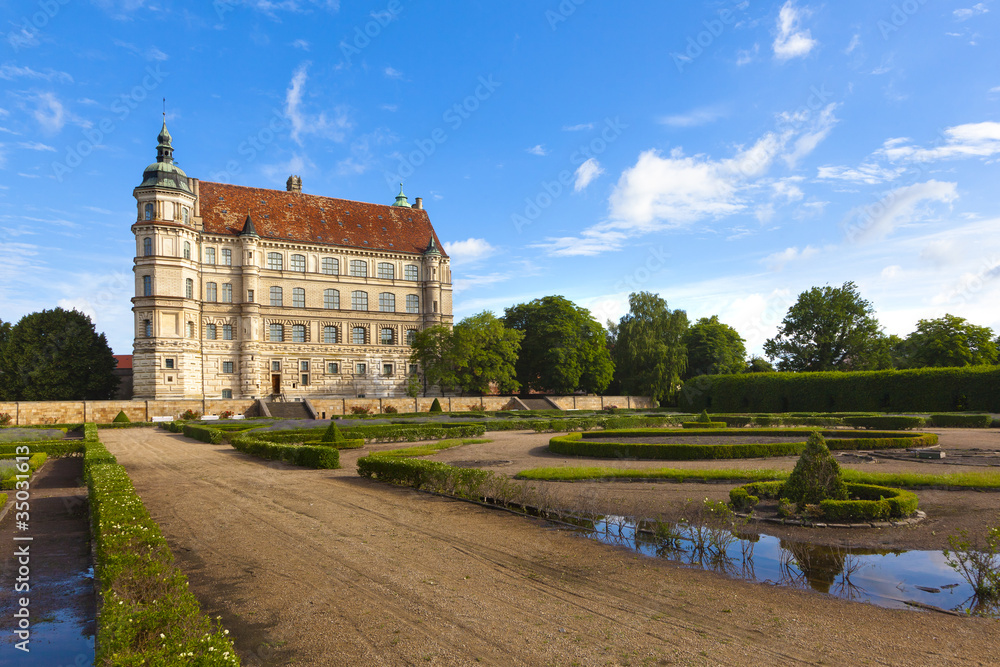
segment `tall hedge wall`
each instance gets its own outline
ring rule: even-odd
[[[816,373],[758,373],[731,375],[699,376],[686,382],[679,397],[680,409],[697,413],[703,409],[715,412],[876,411],[948,412],[965,410],[1000,412],[1000,366],[977,366],[958,368],[935,368],[895,371],[826,372]]]

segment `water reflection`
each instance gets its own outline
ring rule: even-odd
[[[694,524],[639,521],[620,516],[575,516],[571,523],[592,539],[637,551],[643,554],[752,581],[812,590],[851,600],[868,602],[888,608],[911,608],[922,605],[963,612],[970,610],[981,615],[1000,616],[997,605],[984,605],[977,600],[971,587],[947,563],[942,551],[883,550],[826,546],[778,538],[760,533]]]

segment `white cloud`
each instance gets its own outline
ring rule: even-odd
[[[953,14],[957,20],[962,21],[972,18],[972,17],[988,13],[989,10],[984,3],[978,3],[969,8],[960,8],[953,11]]]
[[[562,130],[572,132],[578,131],[591,130],[595,127],[595,123],[580,123],[582,124],[571,125],[562,127]]]
[[[19,30],[13,30],[8,33],[6,37],[8,42],[14,49],[19,50],[22,48],[28,48],[36,46],[40,43],[37,37],[37,31],[30,31],[23,27]]]
[[[20,67],[10,64],[0,65],[0,79],[11,81],[20,78],[39,79],[47,81],[57,81],[61,83],[72,83],[74,79],[71,75],[65,72],[54,70],[50,68],[43,71],[36,71],[29,67]]]
[[[782,61],[805,56],[817,45],[817,41],[812,38],[809,29],[800,29],[799,22],[808,15],[808,11],[795,8],[793,0],[788,0],[781,8],[777,23],[777,35],[773,43],[774,54],[777,59]]]
[[[142,47],[116,39],[113,42],[114,44],[146,59],[152,61],[164,61],[170,57],[157,47],[152,45],[146,47]]]
[[[919,257],[922,263],[928,263],[936,267],[943,267],[955,264],[961,262],[965,253],[965,249],[958,246],[954,239],[935,239],[928,242],[920,252]]]
[[[755,60],[759,52],[759,44],[755,43],[750,49],[742,50],[738,50],[737,53],[736,66],[742,66],[747,65]]]
[[[310,51],[310,44],[307,40],[303,39],[298,39],[294,41],[291,44],[293,48],[300,49],[304,51]]]
[[[844,53],[848,55],[857,49],[861,44],[861,38],[859,33],[855,33],[847,47],[845,48]]]
[[[855,208],[848,215],[845,225],[849,240],[859,242],[879,240],[889,235],[895,228],[913,221],[922,215],[924,210],[919,207],[925,202],[933,202],[949,204],[957,199],[956,183],[931,180],[926,182],[901,187],[891,191],[875,203]]]
[[[948,128],[943,132],[944,140],[931,148],[922,148],[913,146],[908,138],[898,138],[887,140],[877,153],[892,161],[928,162],[941,159],[973,157],[988,157],[1000,152],[1000,122],[985,122],[964,124]]]
[[[310,64],[308,61],[303,63],[295,70],[286,94],[285,114],[292,126],[290,134],[291,139],[302,147],[302,136],[312,134],[328,138],[339,142],[344,140],[347,131],[352,127],[345,107],[340,106],[334,107],[335,117],[330,120],[323,111],[317,116],[308,116],[302,109],[304,90],[307,79],[307,70]]]
[[[383,104],[378,107],[382,110],[390,112],[396,112],[398,109],[398,105],[392,104]]]
[[[453,291],[459,293],[477,287],[489,286],[512,279],[512,274],[508,273],[503,273],[495,272],[489,274],[483,275],[463,274],[459,277],[455,278],[453,284]]]
[[[790,247],[782,251],[774,253],[766,257],[763,262],[771,271],[780,271],[790,262],[809,258],[817,254],[818,250],[811,246],[807,246],[801,250],[796,247]]]
[[[873,185],[893,180],[903,173],[903,168],[892,169],[883,167],[874,163],[865,163],[856,168],[837,166],[819,167],[817,177],[821,179],[836,180]]]
[[[473,264],[483,260],[497,253],[499,249],[489,243],[484,239],[474,238],[470,238],[463,241],[449,242],[444,243],[444,249],[450,257],[453,265],[468,264]]]
[[[574,191],[579,192],[586,188],[592,181],[604,172],[596,158],[590,158],[579,166],[575,173],[576,178],[574,186]]]
[[[804,198],[804,193],[797,184],[803,180],[802,177],[790,177],[771,183],[775,198],[783,199],[790,202],[800,200]]]
[[[67,114],[63,105],[53,92],[40,93],[35,97],[36,107],[31,113],[41,127],[43,131],[49,134],[54,134],[59,132],[65,124],[67,119]]]
[[[834,115],[837,104],[831,103],[824,108],[808,130],[800,135],[795,141],[791,152],[782,157],[790,167],[796,166],[798,161],[813,151],[829,134],[839,121]]]
[[[602,231],[591,228],[583,231],[578,237],[547,237],[546,242],[531,245],[530,247],[542,249],[552,256],[562,257],[573,256],[594,256],[606,252],[621,249],[627,237],[620,232]]]
[[[28,150],[43,151],[48,151],[55,152],[56,148],[47,145],[39,142],[19,142],[17,146]]]
[[[526,152],[533,155],[540,156],[545,156],[549,153],[541,143],[535,146],[527,149],[526,148]]]
[[[895,278],[899,275],[902,270],[902,267],[898,265],[891,265],[886,267],[882,270],[880,275],[883,279],[890,280]]]
[[[389,78],[401,79],[403,76],[402,72],[390,66],[386,66],[384,70],[384,75]]]
[[[708,124],[725,116],[725,112],[721,109],[717,107],[706,107],[693,110],[687,113],[663,117],[659,122],[666,125],[674,127],[693,127]]]

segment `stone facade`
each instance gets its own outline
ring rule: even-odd
[[[134,190],[138,217],[132,228],[136,240],[134,313],[133,396],[138,399],[250,399],[280,394],[288,398],[353,397],[403,397],[410,373],[408,335],[429,326],[453,323],[450,263],[419,200],[412,207],[401,191],[393,205],[377,205],[303,194],[299,177],[290,177],[286,191],[226,185],[191,179],[172,163],[172,141],[164,123],[159,138],[157,162],[146,168],[142,184]]]

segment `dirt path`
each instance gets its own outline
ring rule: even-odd
[[[142,498],[161,527],[208,613],[221,615],[247,665],[465,665],[631,665],[652,664],[739,665],[840,664],[919,665],[991,664],[1000,651],[997,622],[880,609],[804,592],[744,583],[646,558],[601,545],[529,519],[358,479],[350,462],[340,471],[309,471],[252,459],[224,446],[212,446],[149,428],[102,432],[102,438],[129,471]]]

